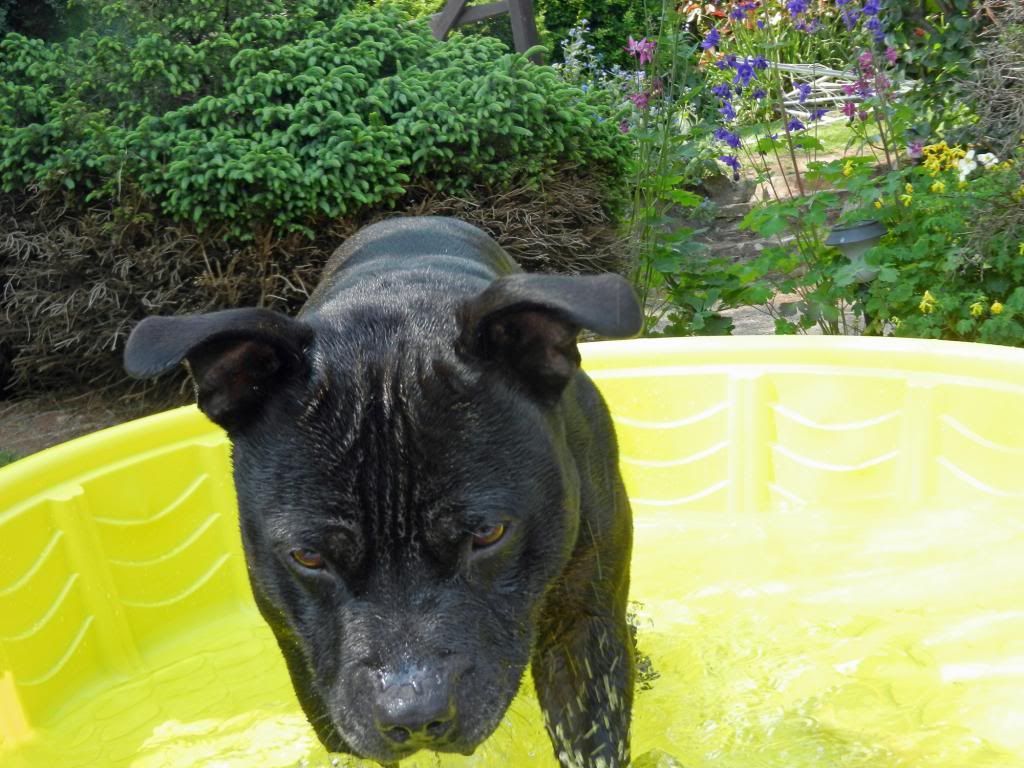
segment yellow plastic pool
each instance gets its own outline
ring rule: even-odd
[[[642,341],[585,345],[585,363],[613,408],[636,521],[634,583],[640,652],[651,659],[635,704],[634,753],[641,765],[731,768],[823,766],[1024,767],[1024,351],[975,345],[897,340],[752,338]],[[127,424],[53,449],[0,471],[0,764],[3,768],[204,766],[262,768],[357,764],[322,752],[300,712],[275,645],[251,602],[239,547],[226,438],[192,408]],[[493,738],[472,757],[420,757],[414,765],[552,766],[535,701],[524,693]]]

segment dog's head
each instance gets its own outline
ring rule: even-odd
[[[515,694],[529,657],[542,596],[570,559],[579,526],[578,475],[568,449],[560,400],[578,370],[577,332],[585,327],[611,337],[633,335],[642,320],[632,291],[622,278],[511,275],[467,301],[441,300],[431,320],[383,297],[293,319],[262,309],[231,310],[204,315],[145,319],[132,334],[125,353],[126,369],[135,376],[153,376],[187,360],[196,383],[199,407],[231,435],[244,550],[256,603],[280,642],[299,700],[327,748],[391,763],[421,748],[469,753],[494,730]]]

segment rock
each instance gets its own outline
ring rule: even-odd
[[[750,211],[752,204],[747,202],[719,205],[717,206],[714,213],[715,218],[719,220],[740,220]]]
[[[724,206],[749,202],[752,198],[756,189],[756,185],[752,179],[742,178],[738,181],[734,181],[726,175],[717,175],[703,178],[701,182],[704,195],[720,206]]]

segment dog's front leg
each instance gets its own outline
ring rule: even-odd
[[[634,671],[632,645],[625,619],[586,616],[548,636],[542,635],[532,660],[532,670],[538,697],[557,758],[563,768],[624,768],[630,761],[629,741]]]

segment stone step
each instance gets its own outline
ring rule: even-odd
[[[717,206],[714,211],[714,218],[720,220],[741,220],[753,207],[751,203],[747,202],[740,202],[721,205]]]

